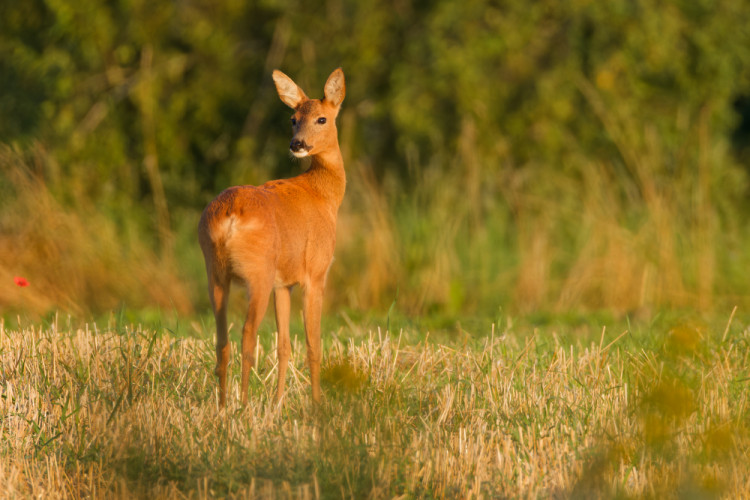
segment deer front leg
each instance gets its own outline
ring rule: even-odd
[[[304,307],[304,318],[306,338],[307,355],[307,359],[310,370],[310,376],[312,388],[312,398],[315,403],[320,403],[321,399],[320,380],[321,347],[320,326],[324,283],[317,283],[310,286],[305,290]]]
[[[288,287],[275,288],[274,294],[275,302],[275,311],[278,334],[277,335],[278,377],[277,388],[274,403],[277,405],[282,398],[284,393],[286,373],[291,352],[290,334],[289,330],[290,312],[290,295],[291,289]]]

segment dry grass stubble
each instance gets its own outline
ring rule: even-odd
[[[286,403],[280,411],[271,407],[275,376],[275,353],[261,351],[247,409],[238,406],[238,364],[233,356],[228,411],[217,411],[212,342],[135,329],[62,328],[54,324],[50,328],[28,327],[14,331],[0,326],[0,486],[0,496],[60,498],[101,497],[206,498],[218,496],[315,498],[320,497],[389,498],[404,494],[421,497],[663,497],[681,493],[739,498],[749,487],[746,381],[748,328],[721,341],[687,324],[673,328],[658,349],[634,348],[630,336],[584,345],[561,344],[555,331],[523,337],[512,331],[492,332],[475,346],[444,346],[425,339],[372,333],[347,340],[334,339],[326,352],[323,377],[325,402],[316,413],[310,406],[301,344],[295,345]]]

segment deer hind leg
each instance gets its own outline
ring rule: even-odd
[[[226,404],[227,369],[230,355],[230,345],[228,341],[227,322],[227,304],[231,284],[229,280],[223,280],[209,272],[209,294],[214,314],[216,326],[216,362],[215,373],[219,379],[219,404],[222,409]]]
[[[281,287],[274,290],[275,307],[275,311],[278,334],[277,339],[278,371],[278,379],[275,399],[273,403],[278,403],[282,398],[284,391],[286,374],[291,353],[291,347],[289,327],[290,317],[290,301],[291,287]]]
[[[266,310],[269,300],[272,287],[272,278],[260,277],[258,279],[248,280],[249,296],[248,309],[243,329],[241,349],[242,357],[241,400],[243,406],[246,405],[248,397],[248,389],[250,373],[255,365],[255,351],[257,343],[257,332]]]

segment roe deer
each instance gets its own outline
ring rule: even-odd
[[[209,294],[216,320],[216,374],[219,379],[220,407],[226,406],[226,379],[230,350],[227,331],[227,301],[232,280],[243,282],[248,287],[249,301],[242,333],[242,361],[241,400],[243,405],[247,403],[249,375],[254,365],[258,328],[268,305],[270,293],[274,292],[276,321],[278,330],[278,379],[275,402],[282,399],[291,347],[289,333],[290,295],[293,285],[300,284],[304,290],[304,322],[313,401],[320,402],[320,368],[321,356],[320,325],[323,291],[334,253],[337,213],[345,192],[346,179],[335,121],[345,94],[344,72],[339,68],[332,72],[325,83],[323,100],[310,99],[294,81],[277,69],[272,74],[280,100],[295,111],[291,119],[293,133],[289,151],[297,158],[311,156],[310,167],[299,176],[282,180],[272,180],[260,186],[235,186],[222,191],[205,209],[199,222],[199,239],[206,265]]]

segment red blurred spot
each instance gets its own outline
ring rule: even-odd
[[[19,286],[20,287],[25,287],[29,285],[29,283],[25,278],[16,276],[14,279],[15,284]]]

